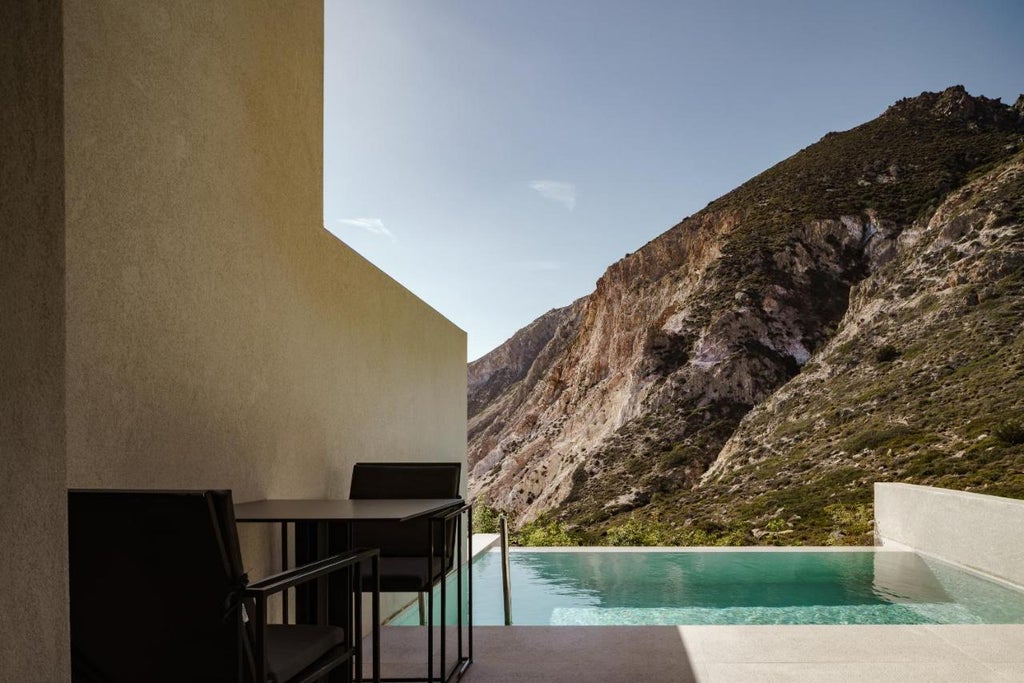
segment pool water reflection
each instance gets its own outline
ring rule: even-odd
[[[510,556],[514,625],[692,624],[910,624],[1024,623],[1024,593],[912,552],[882,551],[685,551],[681,552],[537,551],[515,549]],[[474,561],[474,622],[481,625],[503,623],[499,553],[491,550]],[[392,623],[419,623],[415,608]],[[450,586],[450,611],[454,610],[454,585]]]

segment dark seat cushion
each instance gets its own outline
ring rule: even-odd
[[[340,628],[332,626],[298,625],[268,625],[266,633],[266,653],[272,680],[276,683],[285,683],[305,668],[310,665],[334,647],[344,643],[344,631]]]
[[[433,581],[428,580],[428,559],[424,557],[381,557],[380,562],[380,587],[383,592],[418,592],[428,590],[443,574],[442,558],[435,556]],[[363,563],[361,570],[364,590],[371,590],[370,580],[371,576],[371,570],[367,563]]]

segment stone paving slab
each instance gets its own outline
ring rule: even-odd
[[[474,663],[462,680],[468,683],[570,682],[591,683],[733,683],[783,681],[957,681],[1024,681],[1024,625],[972,626],[598,626],[576,627],[523,626],[484,626],[474,629]],[[385,627],[382,631],[382,659],[385,676],[425,675],[426,632],[423,627]],[[454,632],[450,631],[449,654],[454,648]]]

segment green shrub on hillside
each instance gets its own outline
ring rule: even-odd
[[[832,523],[832,533],[827,541],[828,545],[849,544],[852,540],[858,544],[869,545],[873,543],[874,524],[872,506],[864,504],[849,505],[845,504],[833,504],[825,507],[824,511]]]
[[[888,344],[881,346],[876,352],[875,357],[876,363],[888,363],[900,357],[901,353],[895,346]]]
[[[583,541],[579,535],[571,531],[558,522],[549,520],[538,520],[527,524],[518,532],[514,534],[512,540],[516,545],[527,546],[577,546],[582,545]]]
[[[473,533],[499,533],[499,519],[501,512],[489,506],[480,504],[474,506],[473,513]]]
[[[998,425],[993,431],[993,435],[999,440],[1010,445],[1017,445],[1024,444],[1024,419],[1019,420],[1012,420],[1006,421]]]
[[[631,516],[624,524],[614,526],[608,529],[606,537],[606,544],[612,546],[654,546],[668,544],[665,533],[655,522],[635,516]]]
[[[685,546],[739,546],[746,545],[749,541],[746,533],[738,529],[731,529],[716,531],[710,531],[704,528],[696,527],[684,527],[676,538],[674,545]]]
[[[904,425],[888,425],[883,427],[874,427],[868,428],[854,435],[843,442],[842,447],[847,453],[858,453],[867,449],[892,448],[911,445],[922,439],[923,435],[918,431]]]

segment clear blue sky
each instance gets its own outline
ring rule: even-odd
[[[542,313],[589,293],[606,267],[750,177],[835,130],[845,130],[874,117],[899,98],[962,83],[973,94],[1013,101],[1024,88],[1024,2],[923,2],[551,0],[326,0],[325,51],[324,226],[469,333],[470,360],[486,353]]]

